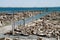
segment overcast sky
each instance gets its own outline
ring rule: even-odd
[[[60,0],[0,0],[0,7],[59,7],[60,5]]]

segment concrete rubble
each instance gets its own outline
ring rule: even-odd
[[[24,26],[23,25],[18,26],[18,28],[14,29],[14,32],[15,34],[14,35],[24,35],[25,36],[37,35],[38,36],[38,39],[35,40],[49,40],[50,37],[50,40],[56,40],[56,39],[59,39],[60,40],[60,12],[52,12],[52,13],[45,16],[30,23],[26,24]],[[19,14],[16,14],[14,16],[15,19],[17,20],[21,20],[22,19],[22,17],[25,17],[27,18],[33,16],[31,15],[31,12],[28,11],[28,12],[26,12],[25,14],[20,14],[20,13]],[[12,31],[8,32],[4,34],[9,34],[12,35]],[[38,14],[39,12],[38,13],[36,12],[36,14],[33,15],[35,15]],[[20,15],[21,19],[19,18]],[[0,23],[0,25],[3,25]],[[41,37],[41,36],[44,36],[44,37]],[[17,17],[18,19],[16,19]],[[29,40],[31,40],[30,38]],[[19,15],[19,16],[16,15]],[[26,16],[23,15],[26,15]],[[15,39],[18,40],[18,39]],[[29,13],[27,14],[27,13]],[[27,17],[27,16],[29,16]],[[2,18],[3,19],[3,18]],[[0,21],[1,22],[1,21]],[[32,38],[32,37],[31,37]],[[12,39],[11,39],[12,40]],[[24,39],[25,40],[25,39]],[[27,39],[28,40],[28,39]]]
[[[48,37],[55,37],[60,36],[60,21],[58,20],[57,19],[58,19],[57,16],[58,16],[59,18],[60,14],[59,12],[54,12],[50,14],[48,14],[48,15],[43,17],[39,19],[34,22],[30,23],[32,24],[28,24],[25,26],[21,26],[17,28],[19,29],[15,29],[15,34],[19,34],[18,35],[20,34],[27,35],[44,35]],[[53,18],[57,18],[55,19]],[[47,20],[47,18],[48,18],[48,19]]]
[[[11,24],[11,23],[13,20],[14,18],[14,21],[18,21],[23,19],[24,18],[28,18],[36,15],[43,12],[39,11],[25,11],[23,12],[18,12],[11,14],[13,13],[9,14],[8,12],[1,12],[0,15],[0,26],[5,26]]]

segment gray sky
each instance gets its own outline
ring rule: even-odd
[[[0,0],[0,7],[59,7],[60,5],[60,0]]]

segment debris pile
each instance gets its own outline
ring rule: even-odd
[[[20,34],[27,35],[46,35],[48,37],[55,37],[59,35],[60,37],[60,20],[59,16],[60,18],[60,13],[58,12],[54,12],[50,14],[48,14],[48,15],[41,18],[33,22],[32,23],[25,26],[21,26],[17,29],[15,29],[15,34],[19,34],[18,35]],[[55,20],[55,18],[56,18],[56,19]]]

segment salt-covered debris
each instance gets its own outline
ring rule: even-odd
[[[18,29],[20,30],[20,32],[14,31],[17,32],[19,34],[20,33],[26,35],[45,35],[49,37],[57,36],[60,35],[60,27],[59,29],[60,26],[58,22],[59,22],[59,20],[55,20],[54,17],[58,16],[56,15],[57,13],[54,14],[54,12],[52,16],[52,14],[49,14],[49,16],[46,16],[31,23],[24,26],[20,26]],[[47,18],[48,18],[48,19],[47,20]],[[49,18],[50,18],[50,19],[49,20]],[[54,21],[53,22],[53,20],[54,20]]]
[[[4,26],[11,24],[12,21],[17,21],[22,20],[22,19],[31,17],[41,13],[41,11],[24,11],[22,12],[17,12],[15,13],[14,11],[13,15],[11,12],[11,14],[7,12],[1,12],[0,15],[0,20],[2,23],[0,23],[0,27],[1,26],[3,25]],[[1,20],[2,20],[3,21],[1,21]]]

